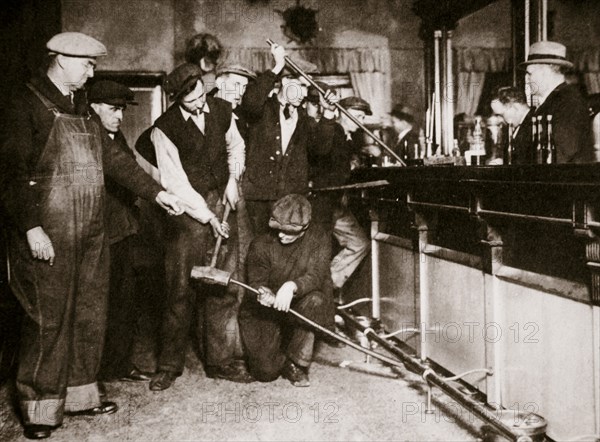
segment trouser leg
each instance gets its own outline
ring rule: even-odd
[[[65,411],[77,411],[89,409],[99,406],[101,402],[96,381],[98,375],[105,338],[109,283],[109,247],[103,232],[103,219],[99,217],[96,231],[90,234],[85,241],[86,247],[80,264],[73,321],[73,331],[71,353],[69,360],[69,377],[65,407]]]
[[[315,334],[312,327],[305,323],[289,316],[289,327],[293,328],[290,340],[286,350],[286,356],[296,364],[303,367],[308,367],[312,360],[315,338]],[[330,322],[328,316],[331,312],[328,305],[331,301],[327,295],[320,291],[313,291],[305,295],[291,306],[295,311],[321,325],[326,326]]]
[[[281,330],[281,313],[268,308],[252,304],[256,301],[243,300],[241,308],[239,322],[242,341],[248,364],[249,373],[259,381],[267,382],[277,379],[284,365],[286,358],[281,348],[282,337]]]
[[[135,264],[137,301],[136,306],[137,317],[135,323],[135,329],[130,360],[131,366],[149,374],[157,370],[158,346],[166,293],[165,284],[165,256],[164,252],[166,215],[163,209],[152,203],[140,200],[140,232],[136,237],[136,241],[134,247],[133,260]]]
[[[203,225],[186,215],[170,219],[169,231],[166,236],[165,257],[166,301],[161,329],[161,350],[158,367],[159,370],[182,373],[184,365],[192,314],[196,298],[194,290],[190,283],[191,268],[195,265],[202,265],[204,261],[207,237],[211,233],[209,226]]]
[[[337,288],[341,288],[348,279],[360,264],[369,251],[370,247],[370,242],[362,228],[355,217],[351,212],[347,211],[341,216],[334,221],[333,234],[339,243],[342,249],[333,259],[330,265],[333,284]]]
[[[53,266],[32,258],[24,234],[12,231],[10,252],[11,270],[11,286],[26,311],[22,331],[22,343],[17,380],[17,387],[24,424],[57,425],[62,422],[64,410],[78,410],[90,408],[100,405],[96,381],[103,344],[106,309],[108,274],[108,256],[101,229],[82,241],[82,232],[87,230],[76,223],[67,222],[54,229],[47,227],[47,232],[52,241],[57,256]],[[102,216],[93,207],[89,209],[90,218],[102,220]]]
[[[255,200],[250,200],[246,202],[248,214],[252,228],[252,232],[255,237],[269,232],[268,222],[270,218],[272,205],[275,201]]]
[[[239,342],[238,315],[239,306],[238,299],[238,287],[232,284],[228,286],[202,285],[202,296],[199,305],[203,308],[203,312],[198,314],[198,323],[202,322],[200,318],[204,319],[203,331],[204,335],[205,365],[215,367],[226,366],[235,360],[237,347]],[[216,267],[230,273],[232,277],[237,279],[238,273],[238,254],[239,238],[237,218],[238,214],[237,210],[229,215],[228,222],[230,226],[230,235],[228,239],[222,241]],[[224,206],[220,200],[216,203],[215,212],[221,219],[224,211]],[[214,253],[214,245],[210,254]]]
[[[130,364],[130,357],[135,329],[137,303],[135,276],[133,270],[133,259],[132,248],[135,240],[134,236],[130,236],[110,246],[110,280],[109,299],[106,332],[106,338],[99,376],[101,380],[117,379],[128,374],[131,369]]]

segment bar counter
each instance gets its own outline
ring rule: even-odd
[[[485,394],[489,404],[519,411],[532,411],[548,419],[548,436],[559,441],[600,433],[600,164],[584,165],[512,166],[446,166],[373,168],[353,170],[352,183],[386,180],[388,185],[351,191],[353,212],[370,225],[372,244],[372,316],[380,320],[388,333],[401,330],[396,336],[413,348],[423,360],[431,360],[455,374],[478,369],[491,369],[494,374],[473,373],[463,379]]]

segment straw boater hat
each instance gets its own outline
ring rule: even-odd
[[[523,67],[533,64],[547,64],[563,66],[568,68],[573,67],[573,63],[566,59],[566,47],[560,43],[549,41],[541,41],[531,44],[527,60],[518,66]]]

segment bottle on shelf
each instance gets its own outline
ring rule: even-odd
[[[478,115],[475,119],[475,123],[472,136],[472,141],[470,147],[471,165],[483,165],[483,159],[486,153],[483,135],[483,130],[481,124],[482,119]]]
[[[461,155],[461,154],[458,141],[459,140],[455,139],[453,141],[453,146],[452,153],[451,153],[453,157],[460,157]]]
[[[537,146],[538,142],[537,127],[537,120],[535,116],[534,116],[532,117],[531,118],[531,126],[532,130],[531,139],[531,148],[530,155],[531,155],[529,159],[531,161],[535,164],[537,159]]]
[[[536,155],[536,164],[545,164],[545,146],[543,142],[543,136],[542,138],[543,130],[543,116],[538,114],[537,119],[537,132]]]
[[[506,148],[503,156],[504,164],[509,165],[513,163],[514,148],[513,137],[514,129],[512,124],[508,124],[507,138],[507,142],[505,144]]]
[[[556,150],[554,142],[553,134],[552,129],[552,115],[547,115],[547,149],[546,164],[556,164]]]

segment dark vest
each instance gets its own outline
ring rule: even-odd
[[[163,115],[156,120],[154,126],[160,129],[177,147],[182,165],[195,190],[202,194],[212,190],[221,188],[226,184],[229,176],[228,159],[225,135],[231,125],[232,111],[230,103],[221,99],[213,97],[206,97],[210,112],[205,113],[205,135],[200,131],[191,119],[185,120],[177,104],[172,105]]]

